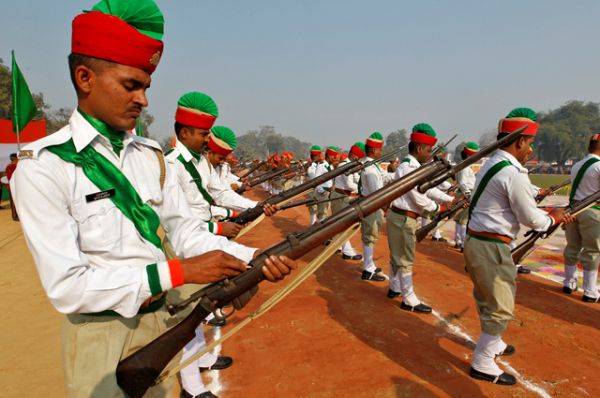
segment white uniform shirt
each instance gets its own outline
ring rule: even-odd
[[[367,196],[381,188],[393,180],[394,176],[393,174],[383,171],[377,163],[371,165],[360,171],[360,194],[363,196]],[[374,160],[368,156],[360,160],[364,163]]]
[[[600,162],[596,162],[587,169],[580,182],[574,196],[574,201],[580,201],[600,190]],[[592,158],[600,159],[600,156],[593,154],[589,154],[578,162],[574,164],[571,170],[571,181],[574,182],[578,172],[585,162]]]
[[[456,174],[457,182],[461,192],[466,195],[470,195],[474,188],[476,180],[476,175],[471,167],[467,167]]]
[[[199,160],[196,160],[185,146],[181,142],[177,141],[176,147],[166,157],[168,162],[173,166],[176,171],[179,183],[183,190],[189,205],[193,213],[203,221],[208,222],[214,217],[218,219],[225,218],[228,214],[227,209],[242,210],[256,206],[257,202],[243,197],[236,193],[228,186],[223,185],[216,171],[209,163],[205,156],[201,155]],[[211,206],[201,193],[196,183],[183,164],[177,159],[180,154],[186,162],[192,161],[202,180],[201,182],[203,187],[209,195],[213,198],[215,205]]]
[[[240,182],[239,177],[232,173],[229,163],[223,162],[217,166],[216,170],[218,174],[222,184],[226,186],[231,186],[231,184]]]
[[[308,179],[314,179],[316,176],[316,172],[318,167],[320,163],[323,163],[320,161],[318,162],[312,161],[309,166],[307,170],[307,173]]]
[[[490,181],[473,208],[468,227],[474,231],[495,233],[505,235],[515,239],[519,231],[519,225],[522,224],[530,228],[542,231],[548,229],[554,222],[553,218],[548,215],[544,210],[538,209],[532,195],[532,186],[527,175],[527,171],[514,156],[503,150],[498,150],[483,166],[477,176],[473,195],[477,192],[477,188],[488,170],[500,161],[507,160],[513,165],[502,168]]]
[[[151,296],[146,265],[156,264],[160,270],[168,269],[164,253],[140,235],[132,222],[107,198],[87,202],[86,195],[97,193],[99,189],[87,178],[80,167],[65,161],[43,148],[63,143],[72,138],[77,152],[89,145],[120,169],[134,187],[143,202],[149,204],[158,215],[172,245],[178,256],[186,258],[221,249],[245,261],[250,261],[255,250],[214,235],[203,229],[201,221],[192,215],[171,167],[167,164],[164,186],[161,191],[159,179],[160,173],[159,161],[153,148],[161,149],[156,142],[130,134],[125,135],[120,157],[115,154],[108,140],[94,129],[76,110],[67,125],[56,133],[28,145],[25,149],[32,152],[22,159],[11,181],[11,188],[27,243],[36,265],[43,286],[54,307],[62,313],[93,313],[111,309],[126,317],[132,317],[137,313],[141,304]],[[161,286],[168,285],[161,274]]]
[[[358,191],[358,184],[360,177],[359,173],[353,173],[349,175],[342,174],[334,178],[333,183],[333,187],[348,191],[357,195]],[[345,160],[340,161],[337,167],[340,167],[350,162],[349,158]]]
[[[318,177],[332,170],[333,170],[333,166],[328,163],[327,161],[323,161],[318,164],[314,173],[314,178]],[[316,187],[316,191],[319,193],[323,193],[329,190],[332,186],[332,179],[330,179],[321,184]]]
[[[425,194],[420,193],[417,188],[417,186],[392,202],[392,206],[400,209],[414,212],[418,214],[437,212],[439,209],[439,205],[427,194],[434,189],[438,191],[435,196],[439,196],[441,202],[451,202],[453,198],[436,188],[429,189]],[[394,174],[394,179],[399,179],[405,175],[419,168],[421,165],[415,157],[409,154],[405,159],[409,161],[402,161],[399,165]]]

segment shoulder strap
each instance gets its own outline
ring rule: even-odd
[[[575,194],[583,177],[585,173],[592,165],[600,160],[600,159],[594,157],[587,160],[582,166],[579,170],[574,180],[569,197],[569,204],[572,204]]]
[[[159,163],[160,170],[160,174],[159,181],[161,190],[161,192],[164,187],[165,180],[166,176],[166,170],[165,159],[163,154],[162,151],[156,148],[152,148],[158,159]]]
[[[401,163],[410,163],[410,159],[408,157],[404,157],[406,158],[402,159]]]
[[[202,179],[198,171],[191,161],[187,163],[181,154],[177,158],[184,166],[187,172],[189,173],[196,185],[203,197],[210,205],[214,205],[215,202],[211,195],[205,189],[202,184]]]
[[[471,216],[472,212],[476,205],[480,196],[483,192],[491,179],[501,170],[506,167],[512,165],[511,161],[504,160],[497,163],[489,169],[483,177],[476,191],[471,200],[469,208],[469,217]]]
[[[62,144],[45,148],[65,161],[79,166],[90,181],[101,190],[114,189],[115,193],[110,199],[133,224],[140,235],[162,250],[161,240],[157,233],[160,224],[160,220],[157,214],[148,204],[144,203],[133,186],[122,171],[89,145],[77,153],[72,139]]]

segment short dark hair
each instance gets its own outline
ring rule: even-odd
[[[500,149],[502,149],[506,148],[510,146],[520,139],[523,138],[533,137],[530,135],[520,134],[516,141],[512,141],[512,142],[501,147]],[[511,133],[501,132],[497,134],[497,141],[505,137]]]
[[[75,81],[75,71],[77,67],[82,65],[87,67],[91,69],[97,73],[101,72],[105,68],[115,64],[112,62],[89,56],[84,55],[76,53],[71,53],[68,57],[68,63],[71,81],[76,91],[79,91]]]
[[[10,156],[10,160],[18,159],[17,158],[17,154],[15,153],[11,153]]]
[[[462,160],[465,160],[468,156],[465,150],[463,149],[460,154]]]
[[[427,144],[411,142],[409,142],[408,149],[409,153],[414,153],[415,151],[421,147],[427,146]]]
[[[599,150],[600,148],[600,141],[590,141],[588,148],[588,152],[595,152]]]
[[[177,137],[179,137],[179,132],[180,134],[181,129],[185,127],[186,126],[176,121],[174,124],[174,129]]]

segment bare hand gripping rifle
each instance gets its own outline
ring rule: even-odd
[[[562,188],[569,185],[570,183],[570,179],[566,179],[560,183],[550,187],[546,189],[545,190],[544,194],[538,194],[535,198],[535,202],[539,203],[545,199],[548,196],[556,192]]]
[[[343,174],[348,175],[358,172],[367,167],[373,164],[388,160],[397,155],[404,147],[395,150],[377,159],[366,162],[364,164],[357,160],[351,161],[336,168],[315,178],[268,198],[253,208],[247,209],[231,220],[239,224],[245,224],[254,220],[263,214],[265,204],[276,205],[285,201],[322,184],[327,181]]]
[[[545,239],[553,234],[562,224],[560,224],[556,224],[552,226],[546,231],[540,231],[530,230],[524,235],[529,237],[511,251],[514,264],[518,264],[536,249],[535,244],[538,239]],[[576,215],[597,203],[600,199],[600,190],[582,200],[571,205],[569,205],[566,211],[572,215]]]
[[[393,200],[419,185],[453,169],[445,159],[437,159],[428,163],[366,197],[361,198],[333,215],[320,224],[316,224],[299,233],[291,234],[284,240],[266,250],[250,262],[250,268],[245,272],[233,278],[224,280],[209,286],[195,293],[188,299],[175,306],[171,307],[169,311],[176,311],[196,301],[197,305],[185,319],[136,352],[119,362],[116,371],[117,383],[130,398],[142,398],[147,389],[152,386],[172,358],[190,341],[195,337],[195,329],[210,313],[234,301],[249,290],[254,289],[264,279],[262,267],[269,255],[284,255],[296,260],[311,250],[322,245],[322,242],[344,231],[363,218],[383,207],[387,207]],[[494,149],[516,137],[512,134],[490,146]],[[475,155],[462,162],[469,163],[462,168],[469,166]]]

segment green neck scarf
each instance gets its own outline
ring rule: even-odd
[[[114,129],[104,122],[89,115],[84,112],[78,107],[78,112],[101,134],[109,140],[114,151],[120,158],[120,153],[124,146],[123,143],[123,139],[124,133],[120,131]]]
[[[83,148],[78,154],[72,139],[65,143],[45,148],[65,161],[81,167],[82,171],[91,182],[103,192],[114,188],[115,194],[109,198],[133,224],[141,236],[162,250],[161,240],[157,233],[160,223],[160,219],[154,210],[142,200],[133,186],[120,169],[89,145]]]
[[[200,161],[201,154],[197,152],[196,152],[190,148],[186,146],[187,149],[195,160],[198,161]]]

